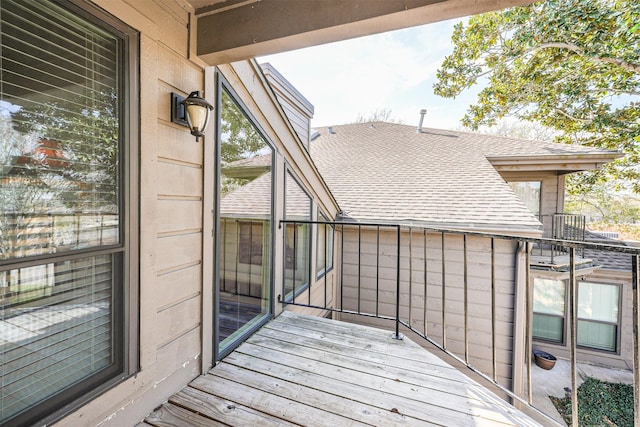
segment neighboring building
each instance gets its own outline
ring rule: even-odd
[[[598,268],[578,282],[578,330],[577,343],[581,360],[585,360],[596,364],[624,369],[633,369],[633,341],[630,334],[633,327],[633,277],[631,255],[587,249],[582,256],[593,261]],[[568,304],[566,288],[568,284],[566,277],[558,278],[549,277],[545,279],[538,279],[535,286],[541,295],[554,295],[552,304],[546,303],[545,298],[539,298],[534,304],[534,338],[537,342],[537,347],[560,357],[569,358],[569,332],[567,328]],[[627,246],[627,242],[606,238],[592,232],[586,231],[586,240],[590,242]]]
[[[593,169],[620,156],[617,152],[599,149],[427,128],[388,123],[374,122],[319,128],[311,144],[312,157],[342,209],[340,219],[365,224],[403,224],[413,226],[489,232],[506,235],[551,237],[550,218],[564,210],[564,182],[567,173]],[[463,267],[458,253],[462,252],[462,239],[453,235],[444,240],[434,233],[424,235],[418,228],[416,233],[405,231],[401,237],[403,268],[401,279],[403,288],[421,289],[427,277],[427,326],[432,337],[442,340],[442,269],[459,275]],[[501,382],[507,384],[513,378],[520,378],[525,356],[518,345],[524,340],[523,318],[518,318],[517,307],[524,307],[524,291],[527,270],[517,267],[525,255],[515,242],[501,241],[496,243],[497,285],[500,294],[497,302],[499,362],[498,371]],[[391,297],[396,285],[394,276],[376,282],[374,273],[384,261],[378,253],[395,254],[397,237],[394,230],[384,231],[365,227],[364,232],[344,232],[344,264],[345,308],[355,310],[357,304],[372,304],[386,291]],[[486,278],[480,278],[480,271],[492,269],[487,239],[468,237],[469,261],[477,267],[478,278],[469,280],[473,296],[469,351],[474,365],[489,374],[492,370],[492,349],[487,345],[491,332],[491,299]],[[464,354],[462,316],[452,316],[446,326],[447,346],[459,354]],[[544,268],[532,271],[533,278],[561,275],[550,270],[566,260],[558,255],[552,264],[546,256],[534,258]],[[462,282],[459,276],[452,281],[445,306],[462,305]],[[593,264],[584,258],[580,263],[579,274],[585,277],[594,271]],[[402,309],[421,311],[422,301],[406,301]],[[376,319],[366,322],[380,324]]]

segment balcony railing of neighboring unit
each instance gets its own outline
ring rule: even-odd
[[[584,215],[572,214],[554,214],[552,215],[545,215],[540,218],[543,224],[544,236],[556,240],[585,241],[585,236],[586,221]],[[567,248],[561,245],[546,244],[536,245],[540,255],[549,257],[552,264],[558,256],[568,256]],[[578,253],[582,255],[584,250],[579,249]]]
[[[517,402],[524,404],[553,421],[548,415],[534,406],[532,389],[533,285],[530,254],[534,246],[557,246],[568,254],[568,270],[560,273],[567,282],[566,317],[571,368],[572,413],[577,414],[578,308],[577,289],[581,266],[577,252],[585,249],[614,253],[630,257],[632,266],[633,327],[623,335],[633,340],[634,391],[640,386],[638,343],[639,318],[638,313],[638,296],[640,248],[554,239],[534,238],[418,227],[402,225],[301,221],[282,221],[281,224],[331,224],[336,231],[337,298],[331,303],[332,282],[325,277],[310,285],[307,292],[291,298],[286,304],[301,306],[342,313],[343,319],[368,317],[369,321],[394,327],[394,336],[401,339],[401,331],[409,331],[447,354],[501,390]],[[640,425],[640,396],[634,395],[635,425]],[[514,376],[514,361],[526,361],[523,375]],[[573,425],[577,427],[578,417],[574,417]]]
[[[552,217],[552,238],[554,239],[578,241],[585,241],[585,215],[569,214],[554,214]]]

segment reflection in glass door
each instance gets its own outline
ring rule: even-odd
[[[217,295],[217,358],[224,356],[271,315],[272,251],[272,232],[273,192],[272,177],[274,153],[272,147],[223,85],[221,89],[220,128],[220,177],[218,181],[219,211]]]

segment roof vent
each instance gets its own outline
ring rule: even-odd
[[[421,109],[420,112],[420,119],[419,124],[417,129],[417,133],[422,133],[423,129],[423,124],[424,118],[427,112],[427,110],[425,109]]]
[[[330,134],[334,134],[336,133],[333,128],[334,127],[328,127],[328,133]]]

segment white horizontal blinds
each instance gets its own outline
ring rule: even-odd
[[[121,321],[123,256],[119,160],[121,152],[120,93],[122,39],[93,24],[82,12],[71,11],[46,0],[0,0],[0,376],[0,424],[29,425],[81,396],[121,371],[122,326]],[[29,257],[40,256],[37,266]]]
[[[542,339],[561,343],[564,339],[565,294],[565,282],[561,280],[553,280],[549,279],[535,278],[534,283],[533,322],[533,334],[534,338]]]
[[[578,294],[578,334],[577,341],[578,345],[586,346],[609,351],[616,351],[617,345],[617,333],[619,298],[619,286],[615,285],[584,282],[580,282]]]
[[[3,314],[0,323],[0,346],[2,358],[2,381],[0,421],[7,419],[60,392],[99,371],[108,367],[113,363],[112,323],[113,255],[100,256],[11,270],[0,273],[0,280],[8,291],[3,299]]]
[[[118,244],[119,240],[119,163],[118,159],[119,123],[119,85],[118,76],[120,45],[118,38],[55,5],[27,0],[12,1],[2,0],[0,34],[2,70],[0,114],[0,182],[0,218],[1,222],[0,259],[15,258],[89,247]]]

